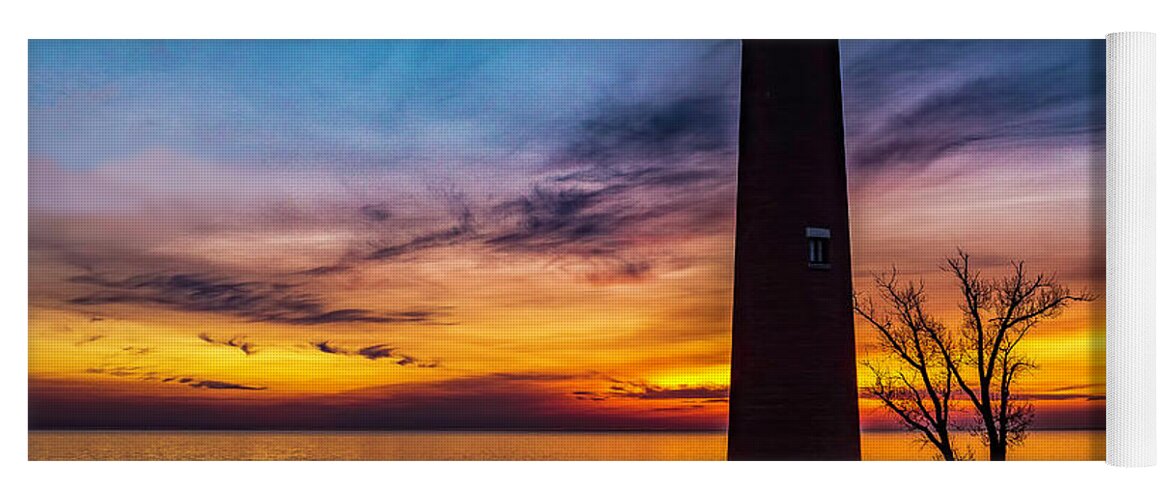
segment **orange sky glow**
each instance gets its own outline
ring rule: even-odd
[[[246,428],[724,429],[727,420],[733,272],[738,45],[734,42],[486,44],[476,50],[424,44],[346,46],[354,55],[342,61],[312,45],[262,45],[249,55],[223,45],[129,43],[99,46],[102,58],[50,42],[30,44],[31,112],[30,182],[29,396],[49,427]],[[855,289],[866,293],[872,274],[894,267],[928,285],[934,313],[954,322],[956,297],[938,266],[960,246],[992,275],[1015,258],[1076,288],[1104,294],[1104,162],[1100,145],[1082,136],[968,144],[927,159],[870,166],[851,144],[850,209]],[[1103,428],[1105,301],[1099,298],[1038,327],[1022,348],[1040,366],[1020,387],[1037,408],[1039,428]],[[849,123],[852,116],[879,119],[862,102],[882,96],[851,91],[850,79],[871,47],[858,45],[843,54],[849,140],[870,141],[883,130]],[[861,398],[863,429],[898,428],[874,401]],[[859,363],[876,356],[873,333],[857,322]],[[102,61],[112,68],[96,77],[84,68]],[[322,82],[303,66],[338,75]]]

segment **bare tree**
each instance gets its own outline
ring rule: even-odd
[[[869,299],[855,299],[855,311],[879,332],[882,349],[900,362],[901,370],[887,371],[873,368],[877,381],[868,391],[940,450],[945,459],[950,455],[943,448],[950,448],[947,429],[958,428],[950,422],[950,405],[953,391],[966,396],[976,416],[975,424],[969,427],[989,449],[989,460],[1006,460],[1008,447],[1022,443],[1035,416],[1033,406],[1013,394],[1013,385],[1021,375],[1037,367],[1017,350],[1022,340],[1039,322],[1059,316],[1072,302],[1095,300],[1094,296],[1085,292],[1075,294],[1046,273],[1028,274],[1023,262],[1012,262],[1007,276],[997,279],[984,278],[970,266],[970,255],[961,250],[942,267],[955,279],[962,294],[960,323],[955,329],[949,329],[924,311],[925,298],[922,283],[905,285],[898,282],[897,271],[875,278],[879,293],[889,312],[880,314]]]
[[[1046,273],[1028,274],[1023,262],[1011,262],[1008,276],[998,279],[987,279],[970,267],[970,255],[960,250],[957,257],[949,258],[945,267],[959,284],[963,297],[960,306],[964,319],[955,340],[956,350],[944,350],[944,357],[962,392],[967,395],[978,415],[977,432],[989,448],[989,460],[1006,460],[1008,446],[1022,443],[1033,420],[1033,405],[1014,397],[1012,384],[1024,373],[1037,367],[1016,350],[1022,340],[1039,322],[1059,316],[1072,302],[1095,300],[1094,296],[1086,292],[1075,294]]]
[[[907,428],[918,433],[924,442],[934,446],[944,460],[956,460],[957,456],[951,440],[950,424],[954,378],[943,355],[945,349],[950,348],[942,331],[943,325],[925,312],[925,296],[923,283],[900,284],[897,269],[888,274],[875,277],[879,298],[885,309],[882,313],[870,298],[855,297],[855,311],[879,333],[880,346],[893,362],[905,369],[892,369],[885,363],[865,362],[875,377],[875,383],[865,391],[898,416]],[[934,338],[942,339],[945,343],[937,343]]]

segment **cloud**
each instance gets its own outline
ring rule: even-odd
[[[400,366],[423,368],[436,368],[440,366],[439,362],[422,360],[414,356],[403,353],[397,348],[387,344],[378,344],[352,349],[337,346],[328,340],[324,341],[310,342],[311,346],[318,351],[327,354],[361,357],[373,361],[384,359],[388,360]]]
[[[315,267],[301,271],[294,272],[293,275],[316,276],[321,276],[342,273],[350,270],[354,268],[348,265],[339,264],[335,265],[328,265]]]
[[[721,92],[705,95],[682,95],[662,101],[650,100],[632,103],[602,105],[594,115],[580,122],[570,133],[570,140],[554,158],[555,163],[566,166],[626,168],[641,163],[672,164],[697,154],[712,152],[728,153],[735,149],[737,125],[737,97],[733,89],[723,88]]]
[[[146,367],[134,366],[115,366],[113,367],[89,368],[84,371],[91,374],[99,374],[122,378],[132,378],[139,381],[165,383],[176,383],[199,389],[224,390],[240,390],[255,391],[266,390],[268,387],[247,385],[208,379],[202,379],[192,376],[163,374],[156,371],[148,371]]]
[[[338,89],[324,88],[300,96],[303,104],[340,120],[320,121],[265,101],[267,97],[237,92],[239,75],[192,53],[232,59],[249,54],[247,43],[224,52],[224,44],[180,43],[184,50],[168,54],[169,67],[146,82],[138,75],[95,71],[111,79],[94,88],[74,67],[51,70],[57,60],[109,45],[137,51],[138,42],[63,48],[38,43],[38,82],[58,92],[37,92],[30,173],[31,248],[65,265],[127,273],[184,271],[214,276],[288,275],[325,281],[362,272],[362,267],[456,245],[475,246],[494,239],[493,250],[534,258],[591,260],[583,276],[598,284],[648,279],[657,265],[631,236],[637,226],[652,219],[680,237],[710,230],[699,212],[731,213],[735,192],[703,188],[734,185],[739,46],[737,41],[526,41],[470,43],[459,48],[436,42],[380,42],[364,44],[359,52],[380,62],[330,70],[364,75]],[[607,201],[587,212],[538,218],[563,230],[528,229],[529,216],[497,213],[496,206],[531,196],[530,189],[553,194],[593,193]],[[294,91],[301,78],[278,60],[264,75]],[[302,317],[305,323],[387,321],[375,313],[355,317]],[[314,59],[316,51],[296,44],[271,49]],[[102,136],[103,148],[77,148],[79,136]],[[437,184],[468,201],[427,192]],[[76,300],[136,300],[110,294]],[[171,103],[167,116],[158,115],[160,99]],[[84,107],[64,106],[56,100],[88,102]],[[445,221],[435,220],[444,209],[453,211]],[[680,211],[697,214],[690,221],[678,216]],[[94,59],[81,57],[77,64],[94,65]],[[139,61],[149,66],[159,62],[148,56]],[[85,94],[102,95],[100,106]],[[200,76],[194,87],[186,72]],[[133,114],[135,127],[121,119]]]
[[[614,383],[607,394],[613,397],[622,397],[649,400],[672,399],[692,399],[713,400],[722,399],[726,401],[729,391],[729,387],[725,385],[707,385],[697,386],[681,385],[673,387],[665,387],[638,381],[625,381],[613,379]]]
[[[704,91],[672,92],[627,102],[618,101],[601,104],[558,138],[559,149],[551,155],[544,168],[548,175],[532,185],[527,193],[493,206],[483,218],[495,223],[484,229],[484,244],[498,252],[544,255],[551,259],[570,257],[579,265],[574,269],[595,285],[640,281],[652,277],[668,242],[729,230],[734,199],[737,107],[736,89],[729,81],[708,85]],[[646,249],[647,241],[657,241],[657,250]]]
[[[726,173],[695,167],[684,167],[674,168],[662,166],[657,166],[627,170],[608,168],[592,168],[580,170],[554,178],[555,182],[571,182],[617,184],[630,188],[635,187],[657,187],[668,188],[681,187],[727,177]]]
[[[849,166],[861,172],[897,166],[924,167],[944,157],[969,148],[1003,148],[1044,141],[1076,140],[1103,143],[1105,121],[1105,60],[1102,40],[1062,41],[987,41],[965,42],[920,41],[852,41],[843,43],[843,78]]]
[[[319,351],[328,354],[345,354],[346,352],[340,348],[334,346],[328,341],[323,341],[319,342],[314,342],[310,344]]]
[[[685,238],[730,230],[734,200],[737,100],[737,42],[600,43],[584,55],[627,76],[600,71],[604,81],[568,93],[576,98],[570,107],[548,110],[548,99],[566,88],[536,99],[533,115],[516,121],[533,129],[521,131],[488,127],[490,138],[446,132],[437,135],[446,151],[461,150],[495,160],[424,168],[415,163],[395,170],[333,169],[326,164],[288,170],[236,157],[186,157],[173,152],[192,150],[164,145],[118,156],[82,173],[39,155],[32,172],[37,233],[30,236],[30,246],[68,266],[128,273],[185,271],[188,276],[235,278],[273,275],[325,281],[362,273],[364,267],[453,246],[486,246],[492,251],[570,264],[561,268],[598,285],[644,281],[660,270],[659,252],[639,247],[641,236]],[[352,310],[330,314],[260,315],[259,320],[303,324],[397,321],[374,311]],[[136,302],[197,311],[208,305],[110,291],[72,297],[77,305]],[[483,107],[485,95],[466,95],[463,87],[452,90],[454,102]],[[568,47],[528,43],[511,49],[559,52]],[[665,65],[653,73],[634,61],[649,57]],[[482,118],[498,122],[500,111],[490,105]],[[94,234],[93,224],[102,224],[110,238]],[[659,61],[662,50],[677,54],[669,61]],[[236,315],[252,317],[258,313],[235,310]],[[581,70],[581,59],[564,69]],[[444,164],[431,158],[421,166]],[[544,78],[529,83],[545,87]]]
[[[652,408],[646,411],[653,412],[685,412],[705,408],[703,405],[689,405],[685,406],[665,407]]]
[[[722,197],[717,190],[695,191],[696,186],[716,187],[734,182],[735,167],[738,97],[731,79],[703,96],[687,93],[626,103],[612,103],[601,106],[569,130],[559,151],[552,156],[545,169],[555,173],[543,184],[535,185],[528,194],[494,208],[510,217],[513,227],[489,238],[487,244],[514,250],[568,249],[581,254],[609,253],[625,243],[621,237],[628,236],[633,226],[680,211],[693,212],[709,209],[712,198],[730,205],[731,197]],[[684,205],[673,204],[683,199]]]
[[[600,377],[613,383],[603,394],[593,391],[574,391],[570,394],[581,400],[603,401],[612,398],[627,398],[645,400],[685,400],[707,404],[728,403],[729,387],[726,385],[703,385],[695,386],[683,384],[671,387],[662,386],[640,381],[629,381],[608,377]]]
[[[458,223],[448,228],[414,237],[405,242],[399,244],[382,246],[369,254],[367,259],[374,260],[383,260],[401,256],[419,251],[441,246],[448,246],[471,240],[474,235],[473,217],[470,210],[465,210],[461,215]]]
[[[94,368],[89,368],[85,370],[86,373],[97,374],[104,374],[119,377],[144,376],[140,373],[145,369],[143,367],[133,366],[114,366],[116,367]]]
[[[392,214],[386,204],[369,204],[361,207],[360,212],[365,219],[375,222],[383,222],[389,220]]]
[[[499,249],[531,252],[564,251],[585,255],[611,254],[616,251],[618,243],[615,239],[628,219],[612,208],[608,210],[602,206],[609,198],[623,190],[619,187],[612,186],[591,191],[576,189],[548,190],[538,187],[534,188],[530,194],[497,207],[498,211],[507,215],[513,226],[487,240],[487,244]]]
[[[246,355],[252,355],[258,350],[258,346],[253,343],[245,341],[245,337],[234,337],[228,340],[216,340],[206,333],[201,333],[197,336],[205,342],[214,345],[218,345],[230,347],[238,349]]]
[[[737,101],[734,74],[718,85],[707,84],[703,95],[677,91],[632,102],[609,102],[597,107],[564,130],[545,139],[558,146],[543,165],[545,176],[538,178],[524,194],[505,201],[478,207],[448,193],[444,202],[455,216],[454,222],[391,244],[382,244],[367,255],[369,260],[395,259],[442,246],[481,243],[496,252],[542,255],[555,259],[567,256],[589,262],[594,268],[585,273],[590,281],[601,284],[640,280],[648,277],[654,264],[637,249],[640,232],[673,233],[677,237],[727,229],[731,217],[735,171]],[[654,230],[641,226],[659,224]]]
[[[68,302],[75,305],[92,306],[115,304],[142,304],[162,306],[181,311],[206,312],[233,315],[254,321],[302,325],[312,325],[336,323],[425,323],[436,313],[423,310],[410,310],[395,312],[381,312],[355,308],[341,309],[330,309],[324,299],[316,295],[297,291],[297,285],[258,281],[237,281],[219,277],[196,274],[150,274],[134,276],[122,280],[112,279],[94,274],[71,277],[70,282],[99,288],[96,292],[72,298]]]
[[[398,383],[356,390],[334,395],[255,399],[196,398],[165,395],[140,396],[112,391],[84,390],[85,386],[54,381],[32,381],[36,386],[30,393],[29,426],[34,429],[110,428],[125,429],[358,430],[471,430],[494,429],[531,430],[721,430],[727,425],[724,412],[690,408],[686,411],[651,411],[646,406],[608,405],[578,400],[564,392],[557,381],[597,378],[593,374],[529,373],[500,373],[427,382]],[[86,408],[86,412],[64,411],[70,408]],[[211,389],[214,384],[206,383],[200,389]],[[192,379],[186,384],[200,384]]]
[[[96,334],[98,335],[93,335],[85,338],[74,343],[74,346],[80,346],[100,340],[106,336],[102,334]]]
[[[497,372],[484,375],[484,378],[515,382],[554,381],[563,381],[587,378],[593,378],[594,374],[555,373],[541,372]]]
[[[376,418],[381,424],[395,428],[419,426],[426,428],[577,429],[621,429],[722,428],[724,417],[720,415],[697,416],[690,413],[676,417],[658,417],[642,408],[626,409],[597,404],[583,391],[568,395],[559,389],[562,383],[578,380],[595,380],[602,377],[597,373],[499,372],[482,375],[464,377],[435,382],[400,384],[356,390],[346,394],[347,400],[358,406],[380,408]]]
[[[1091,389],[1097,389],[1103,392],[1105,391],[1105,383],[1090,383],[1086,384],[1079,384],[1056,387],[1049,390],[1049,392],[1058,393],[1072,391]]]
[[[207,389],[226,390],[245,390],[254,391],[267,389],[263,387],[250,386],[226,382],[211,380],[201,380],[188,384],[190,387]]]
[[[391,358],[397,349],[386,344],[379,344],[361,348],[356,351],[356,354],[371,360],[375,360],[383,358]]]
[[[634,184],[615,182],[601,187],[578,186],[573,183],[555,183],[533,187],[528,194],[498,205],[492,211],[499,221],[494,231],[486,235],[485,245],[497,252],[543,257],[553,260],[570,258],[571,267],[594,284],[634,282],[653,277],[659,261],[671,255],[674,242],[731,229],[732,196],[714,195],[697,197],[681,193],[669,196],[651,193]],[[649,241],[658,242],[650,249]]]

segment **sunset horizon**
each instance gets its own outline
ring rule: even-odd
[[[740,41],[36,41],[29,41],[29,430],[724,432],[728,429],[741,101]],[[962,248],[987,277],[1002,276],[1015,261],[1097,298],[1105,294],[1105,74],[1103,41],[924,41],[840,41],[841,73],[853,292],[874,294],[873,276],[895,269],[926,287],[930,312],[953,329],[962,323],[959,296],[941,265]],[[1035,431],[1105,430],[1105,299],[1077,303],[1035,328],[1019,347],[1037,367],[1019,381],[1015,396],[1035,407]],[[854,318],[861,432],[906,431],[906,426],[862,390],[875,381],[864,366],[882,357],[874,329]]]
[[[108,427],[129,428],[431,428],[716,429],[725,426],[734,212],[738,45],[734,42],[43,42],[31,43],[30,415],[32,428]]]

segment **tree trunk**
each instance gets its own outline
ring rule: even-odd
[[[937,446],[941,454],[942,458],[946,461],[955,461],[956,459],[949,435],[946,425],[943,429],[937,429],[941,445]]]
[[[989,443],[989,461],[1006,461],[1007,444],[1002,442],[1000,439],[998,430],[995,424],[995,417],[990,406],[977,404],[984,426],[984,431]],[[990,401],[986,399],[983,401]]]
[[[998,443],[994,441],[990,443],[989,450],[989,461],[1005,461],[1007,456],[1007,443]]]

